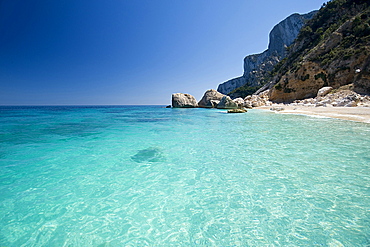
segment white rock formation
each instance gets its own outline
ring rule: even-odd
[[[214,108],[217,101],[221,101],[221,100],[225,95],[220,93],[217,91],[213,89],[210,89],[205,92],[202,98],[198,103],[198,106],[204,108]]]
[[[178,93],[174,93],[176,94],[172,94],[172,107],[177,108],[191,108],[198,107],[198,104],[196,100],[192,95],[188,94]]]
[[[334,89],[331,87],[324,87],[320,89],[319,90],[317,94],[317,97],[322,97],[326,95],[331,91]]]
[[[219,109],[234,109],[238,108],[238,104],[232,100],[229,96],[224,96],[219,103],[217,107]]]
[[[244,99],[242,98],[237,98],[233,100],[238,106],[238,107],[242,107],[244,104]]]
[[[271,105],[271,103],[269,100],[268,95],[269,91],[267,90],[257,95],[251,95],[247,96],[244,100],[244,106],[248,108],[253,107],[257,107],[267,105]]]
[[[333,93],[329,93],[324,96],[319,96],[315,98],[311,98],[302,100],[295,100],[292,105],[306,106],[325,107],[331,106],[332,107],[356,107],[354,106],[370,107],[370,96],[366,95],[361,95],[351,90],[342,90]]]

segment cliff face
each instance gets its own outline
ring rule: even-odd
[[[269,35],[269,45],[267,50],[259,54],[250,55],[244,58],[244,71],[243,76],[232,79],[219,85],[217,91],[218,91],[224,94],[230,94],[233,98],[247,96],[245,95],[241,95],[237,92],[230,93],[234,90],[240,87],[250,88],[252,91],[259,87],[265,83],[263,79],[274,67],[280,60],[287,55],[286,48],[295,40],[300,30],[307,20],[311,19],[317,11],[314,11],[304,15],[294,14],[282,21],[273,28]]]
[[[300,32],[297,39],[291,47],[289,53],[284,61],[280,62],[274,69],[274,77],[265,77],[265,80],[272,80],[269,96],[271,101],[280,102],[290,102],[316,96],[319,89],[324,86],[330,86],[335,89],[348,84],[353,84],[355,92],[366,94],[370,94],[370,10],[369,1],[363,0],[334,0],[323,6],[317,14]]]

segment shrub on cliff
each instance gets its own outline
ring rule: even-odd
[[[286,94],[279,93],[280,100],[292,100],[293,97],[302,97],[313,94],[317,87],[329,85],[335,88],[350,83],[354,83],[355,88],[359,88],[362,93],[370,93],[369,79],[369,75],[370,33],[370,1],[362,0],[333,0],[323,5],[316,15],[302,28],[295,41],[288,49],[288,53],[287,57],[276,65],[270,75],[264,79],[267,81],[273,81],[276,85],[271,92],[275,90]],[[309,90],[306,95],[304,92],[296,93],[294,89],[301,90]],[[290,84],[283,82],[289,78]],[[313,76],[311,77],[307,76],[310,72]],[[354,72],[360,69],[361,73]],[[318,85],[321,80],[323,85]]]

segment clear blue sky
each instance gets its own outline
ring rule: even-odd
[[[79,0],[55,1],[51,0],[0,0],[0,105],[44,105],[131,104],[171,104],[171,93],[183,92],[193,94],[199,101],[206,89],[217,88],[218,84],[243,74],[243,58],[247,55],[264,51],[268,44],[268,34],[274,25],[293,13],[305,13],[321,7],[323,0],[262,0],[258,1],[246,0]]]

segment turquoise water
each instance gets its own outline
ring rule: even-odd
[[[370,246],[370,125],[347,121],[291,115],[283,115],[261,110],[251,110],[245,114],[228,114],[220,110],[194,109],[167,109],[156,106],[106,107],[0,107],[0,246]]]

